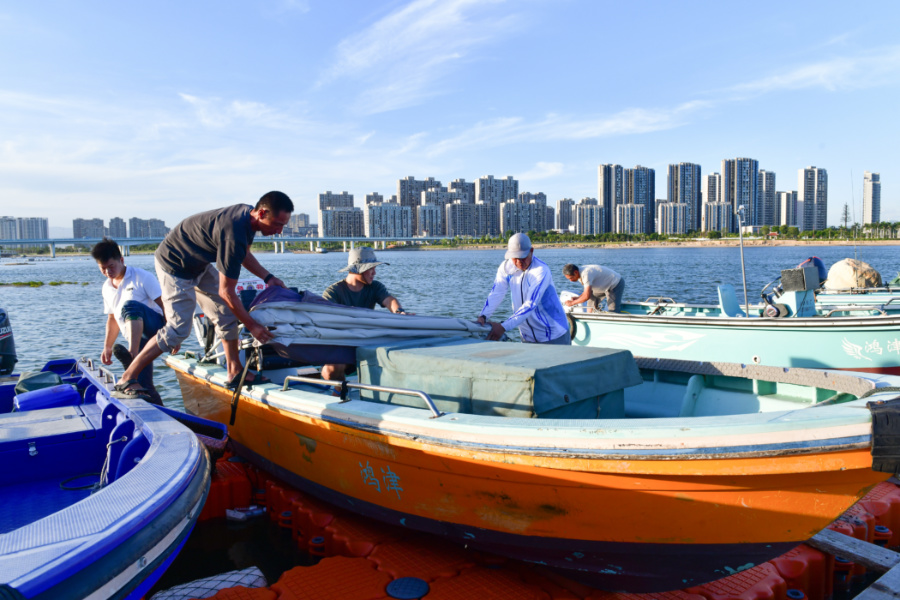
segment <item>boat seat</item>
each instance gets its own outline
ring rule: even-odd
[[[719,305],[721,312],[721,316],[728,317],[745,317],[746,313],[741,308],[736,295],[734,288],[731,284],[722,284],[717,287]]]

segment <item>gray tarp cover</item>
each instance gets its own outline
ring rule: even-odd
[[[571,407],[569,418],[581,418],[579,410],[574,405],[583,401],[596,402],[599,397],[642,383],[641,375],[630,351],[572,346],[495,342],[467,339],[435,339],[413,341],[386,346],[357,348],[360,382],[407,389],[426,391],[443,411],[512,416],[542,416],[564,407]],[[416,406],[415,398],[389,398],[375,395],[376,400]]]
[[[274,343],[288,346],[294,344],[322,344],[342,346],[387,345],[405,340],[438,337],[484,337],[491,328],[458,318],[397,314],[382,310],[349,307],[328,303],[298,302],[268,302],[254,307],[251,312],[254,319],[271,329],[275,336]]]

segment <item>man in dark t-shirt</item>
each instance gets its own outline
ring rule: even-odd
[[[148,343],[123,374],[116,390],[139,393],[142,389],[135,375],[164,352],[174,352],[190,334],[195,306],[199,303],[202,310],[212,321],[223,343],[230,385],[235,384],[243,369],[239,356],[238,321],[244,324],[253,337],[263,343],[272,339],[272,334],[248,314],[235,290],[242,267],[264,280],[266,284],[285,287],[282,281],[262,267],[251,252],[250,247],[257,232],[267,236],[280,233],[293,212],[293,205],[289,197],[281,192],[273,191],[264,195],[254,207],[241,204],[197,214],[182,221],[167,235],[155,253],[156,270],[162,291],[162,298],[167,324],[156,334],[155,343]],[[253,382],[253,376],[248,374],[248,381]]]
[[[352,249],[348,257],[348,266],[340,270],[348,273],[346,278],[328,287],[323,295],[326,300],[347,306],[374,309],[376,305],[380,305],[395,313],[407,314],[402,308],[398,300],[389,293],[383,284],[374,280],[377,266],[388,263],[377,262],[374,250],[368,246]],[[344,380],[347,365],[324,365],[321,372],[323,379]]]

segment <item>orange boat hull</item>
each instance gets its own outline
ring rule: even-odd
[[[563,569],[589,583],[612,590],[661,591],[695,585],[751,567],[783,553],[817,533],[888,475],[871,471],[871,455],[864,449],[825,453],[753,458],[711,458],[704,460],[604,460],[505,453],[456,448],[372,432],[279,409],[244,395],[229,433],[241,453],[300,488],[344,508],[396,524],[446,536],[464,544]],[[228,424],[232,392],[177,370],[187,412]]]

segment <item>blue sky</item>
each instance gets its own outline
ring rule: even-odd
[[[544,192],[550,201],[597,195],[596,165],[609,162],[656,168],[658,198],[664,198],[668,163],[698,162],[704,174],[719,171],[722,158],[749,157],[777,175],[777,190],[797,189],[797,170],[811,164],[829,170],[829,224],[837,224],[845,201],[861,215],[863,170],[882,173],[882,219],[899,220],[900,2],[870,2],[857,9],[843,3],[604,2],[593,0],[478,0],[354,2],[308,0],[159,2],[29,2],[0,4],[0,214],[49,217],[51,227],[71,227],[72,217],[161,217],[170,225],[194,212],[255,199],[273,188],[289,193],[299,211],[314,213],[317,193],[327,190],[353,192],[359,205],[367,192],[395,193],[398,177],[472,180],[486,174],[519,178],[521,191]]]

